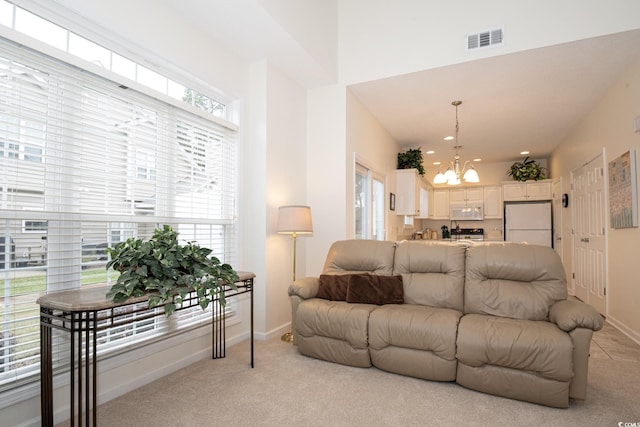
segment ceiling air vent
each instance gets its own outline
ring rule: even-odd
[[[477,33],[467,35],[467,50],[471,50],[475,49],[488,47],[497,45],[501,45],[503,42],[503,32],[502,28],[498,28]]]

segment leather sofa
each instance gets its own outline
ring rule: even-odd
[[[390,372],[434,381],[454,381],[467,388],[496,395],[566,409],[570,399],[584,399],[586,395],[589,348],[592,334],[603,326],[603,318],[594,308],[579,301],[567,299],[566,275],[559,256],[553,249],[535,245],[500,242],[474,244],[430,241],[402,241],[344,240],[331,245],[321,276],[297,279],[288,289],[291,301],[294,342],[301,354],[355,367],[375,367]],[[395,295],[388,301],[384,300],[390,292]]]

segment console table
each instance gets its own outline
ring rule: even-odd
[[[70,335],[69,355],[70,389],[70,426],[76,426],[76,409],[78,412],[77,425],[83,425],[82,412],[87,426],[96,424],[97,394],[96,390],[97,378],[97,332],[121,326],[137,321],[165,315],[163,309],[136,308],[135,304],[148,301],[148,295],[129,299],[125,302],[115,303],[105,297],[110,286],[99,286],[56,292],[41,297],[36,301],[40,306],[41,402],[41,425],[47,427],[53,426],[53,377],[52,334],[53,329],[65,331]],[[230,298],[249,292],[251,302],[250,317],[251,367],[254,368],[254,350],[253,285],[254,274],[249,272],[238,272],[240,278],[235,284],[237,289],[225,286],[225,298]],[[217,304],[212,304],[212,359],[224,358],[226,354],[225,337],[225,321],[224,308]],[[196,293],[190,293],[176,311],[199,305]],[[134,319],[131,314],[137,314]]]

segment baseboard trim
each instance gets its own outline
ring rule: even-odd
[[[288,332],[291,332],[291,322],[288,322],[280,326],[269,331],[261,333],[255,333],[255,338],[261,340],[267,340],[275,337],[279,337]]]
[[[640,334],[627,326],[622,322],[609,315],[606,319],[610,324],[627,336],[636,343],[640,346]]]

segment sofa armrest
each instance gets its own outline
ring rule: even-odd
[[[603,317],[591,306],[582,302],[573,300],[563,300],[555,303],[550,307],[549,320],[557,325],[561,329],[567,332],[571,331],[577,328],[585,328],[597,331],[603,327]]]
[[[303,299],[307,299],[315,297],[317,295],[319,286],[319,277],[303,277],[305,278],[298,279],[291,284],[288,289],[288,295],[291,296],[296,295]]]

